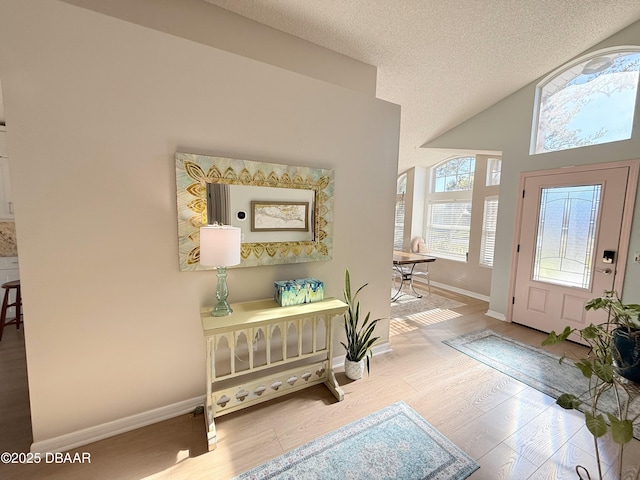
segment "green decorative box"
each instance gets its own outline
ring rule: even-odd
[[[312,278],[304,278],[302,279],[279,281],[274,282],[274,300],[281,306],[289,306],[319,301],[324,299],[324,286],[322,281]]]

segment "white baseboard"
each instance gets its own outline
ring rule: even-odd
[[[440,284],[442,283],[432,281],[431,284],[439,288],[461,294],[487,302],[490,302],[490,297],[478,293],[465,290],[445,284]],[[486,313],[487,316],[506,322],[506,316],[503,314],[489,309]],[[427,283],[416,278],[415,282],[421,283],[425,286],[427,286]]]
[[[72,449],[110,437],[194,411],[196,407],[205,405],[205,395],[176,403],[131,416],[109,422],[38,442],[34,442],[29,450],[34,453],[60,452]]]
[[[506,322],[506,320],[507,320],[505,315],[501,313],[493,311],[494,310],[488,310],[486,313],[487,316]]]
[[[442,289],[447,290],[487,302],[490,302],[490,297],[485,295],[470,291],[458,288],[450,285],[439,283],[440,282],[430,281],[431,285]],[[426,288],[428,284],[424,281],[418,277],[414,278],[414,283],[419,283]]]
[[[73,432],[31,444],[30,451],[34,453],[61,452],[76,448],[123,433],[185,414],[192,412],[196,407],[205,405],[206,396],[204,395],[187,400],[95,426]],[[374,356],[383,354],[392,351],[390,343],[386,342],[371,348]],[[334,367],[344,366],[344,354],[339,357],[335,358],[333,363]]]
[[[373,356],[384,354],[392,351],[390,342],[384,342],[386,343],[379,344],[373,347],[372,350]],[[338,357],[334,357],[332,363],[334,368],[344,366],[345,355],[343,354]]]

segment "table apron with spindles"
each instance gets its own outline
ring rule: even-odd
[[[223,317],[212,317],[210,307],[201,309],[201,317],[206,344],[206,374],[207,378],[206,417],[209,450],[213,450],[217,444],[214,418],[280,396],[322,383],[341,401],[344,397],[344,393],[336,381],[332,366],[333,350],[333,318],[344,313],[348,307],[345,303],[335,298],[329,298],[322,301],[287,307],[281,307],[271,299],[232,304],[233,314]]]

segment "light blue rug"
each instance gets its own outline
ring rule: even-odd
[[[517,341],[499,334],[489,329],[483,329],[442,341],[446,344],[475,359],[523,383],[556,399],[563,393],[572,393],[578,396],[588,390],[589,381],[574,364],[570,359],[565,359],[561,365],[559,361],[560,357],[541,349]],[[612,392],[608,392],[600,398],[599,406],[604,411],[615,411],[615,400]],[[629,412],[640,412],[639,402],[629,404]],[[634,437],[640,440],[640,425],[636,424],[634,428]],[[588,397],[579,397],[588,405]]]
[[[399,402],[334,431],[240,475],[231,480],[283,479],[300,480],[376,480],[380,479],[407,480],[429,479],[448,480],[463,480],[480,466],[433,427],[416,412],[403,402]]]

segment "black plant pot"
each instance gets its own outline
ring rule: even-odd
[[[640,331],[634,331],[630,332],[624,328],[618,328],[613,331],[613,348],[612,354],[617,373],[623,377],[636,383],[640,383]]]

